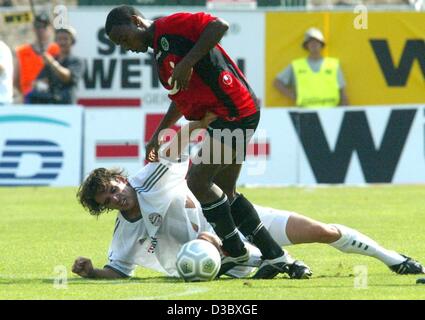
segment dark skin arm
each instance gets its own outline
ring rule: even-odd
[[[72,272],[75,273],[84,278],[95,279],[116,279],[125,278],[120,274],[109,268],[98,269],[93,267],[91,260],[83,257],[78,257],[75,261],[72,267]]]
[[[185,149],[190,142],[190,136],[192,132],[198,129],[206,129],[210,123],[218,117],[213,113],[207,112],[205,116],[201,120],[197,121],[192,121],[183,126],[177,133],[165,149],[159,151],[162,158],[173,160],[178,159],[181,155],[182,150]]]
[[[177,84],[177,88],[183,90],[187,89],[189,84],[190,78],[193,70],[193,66],[213,48],[218,44],[229,27],[228,23],[221,19],[217,18],[217,19],[209,23],[204,30],[194,46],[188,53],[176,66],[173,72],[171,80],[171,87],[174,87],[175,83]]]
[[[152,137],[146,146],[146,154],[145,159],[149,162],[158,162],[159,136],[161,131],[174,125],[182,116],[175,103],[171,102],[168,110]]]

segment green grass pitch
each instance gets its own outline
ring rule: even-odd
[[[128,280],[85,280],[71,273],[71,267],[76,256],[90,257],[98,268],[106,264],[106,256],[114,225],[115,213],[109,213],[97,219],[92,217],[79,206],[75,197],[76,188],[1,188],[0,193],[1,202],[0,217],[0,299],[222,299],[425,299],[425,285],[418,285],[414,283],[419,276],[399,276],[394,274],[384,265],[375,259],[351,254],[344,254],[328,246],[316,244],[293,246],[287,248],[292,255],[308,264],[314,272],[313,278],[308,280],[292,280],[282,276],[272,280],[226,279],[204,283],[185,283],[142,268],[137,269],[136,277]],[[368,187],[344,187],[253,189],[240,189],[244,194],[255,203],[299,212],[328,223],[340,223],[357,229],[368,235],[386,247],[411,256],[425,263],[425,188],[421,186],[372,186]],[[367,288],[356,288],[353,268],[359,265],[367,266]],[[66,273],[68,278],[62,286],[55,285],[55,279],[59,269]]]

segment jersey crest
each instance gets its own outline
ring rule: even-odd
[[[168,39],[167,41],[166,37],[161,37],[160,42],[160,44],[163,50],[166,52],[168,51],[170,47],[169,44]]]
[[[163,217],[158,213],[152,213],[150,214],[149,214],[148,218],[150,222],[153,226],[158,227],[161,225]]]

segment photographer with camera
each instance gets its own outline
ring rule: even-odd
[[[78,82],[83,72],[83,63],[80,58],[73,55],[71,50],[76,41],[76,32],[71,26],[55,30],[55,42],[60,46],[60,54],[55,58],[46,51],[42,55],[45,65],[33,85],[33,90],[28,94],[27,99],[28,103],[33,104],[74,104],[76,100],[76,96],[75,92],[77,87]]]

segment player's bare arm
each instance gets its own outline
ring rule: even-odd
[[[222,242],[219,237],[212,233],[204,231],[205,232],[201,232],[198,236],[198,239],[204,240],[209,242],[213,244],[222,255]]]
[[[146,146],[146,154],[145,159],[149,162],[158,162],[159,136],[161,131],[174,125],[182,116],[175,103],[171,102],[170,106],[158,127],[150,140]]]
[[[162,150],[160,150],[160,155],[164,158],[172,160],[178,159],[181,155],[182,151],[186,148],[190,141],[191,134],[196,130],[206,129],[211,122],[218,118],[213,112],[207,112],[205,116],[200,120],[196,121],[192,121],[184,125],[176,134],[168,145]]]
[[[84,278],[97,279],[113,279],[124,278],[122,275],[113,270],[109,268],[98,269],[93,267],[92,261],[90,259],[82,257],[78,257],[75,261],[72,267],[72,272]]]
[[[228,23],[218,17],[216,20],[210,22],[206,27],[197,42],[184,58],[177,64],[173,72],[171,80],[171,86],[174,87],[177,83],[177,88],[184,90],[188,88],[193,66],[214,47],[218,44],[229,27]]]

